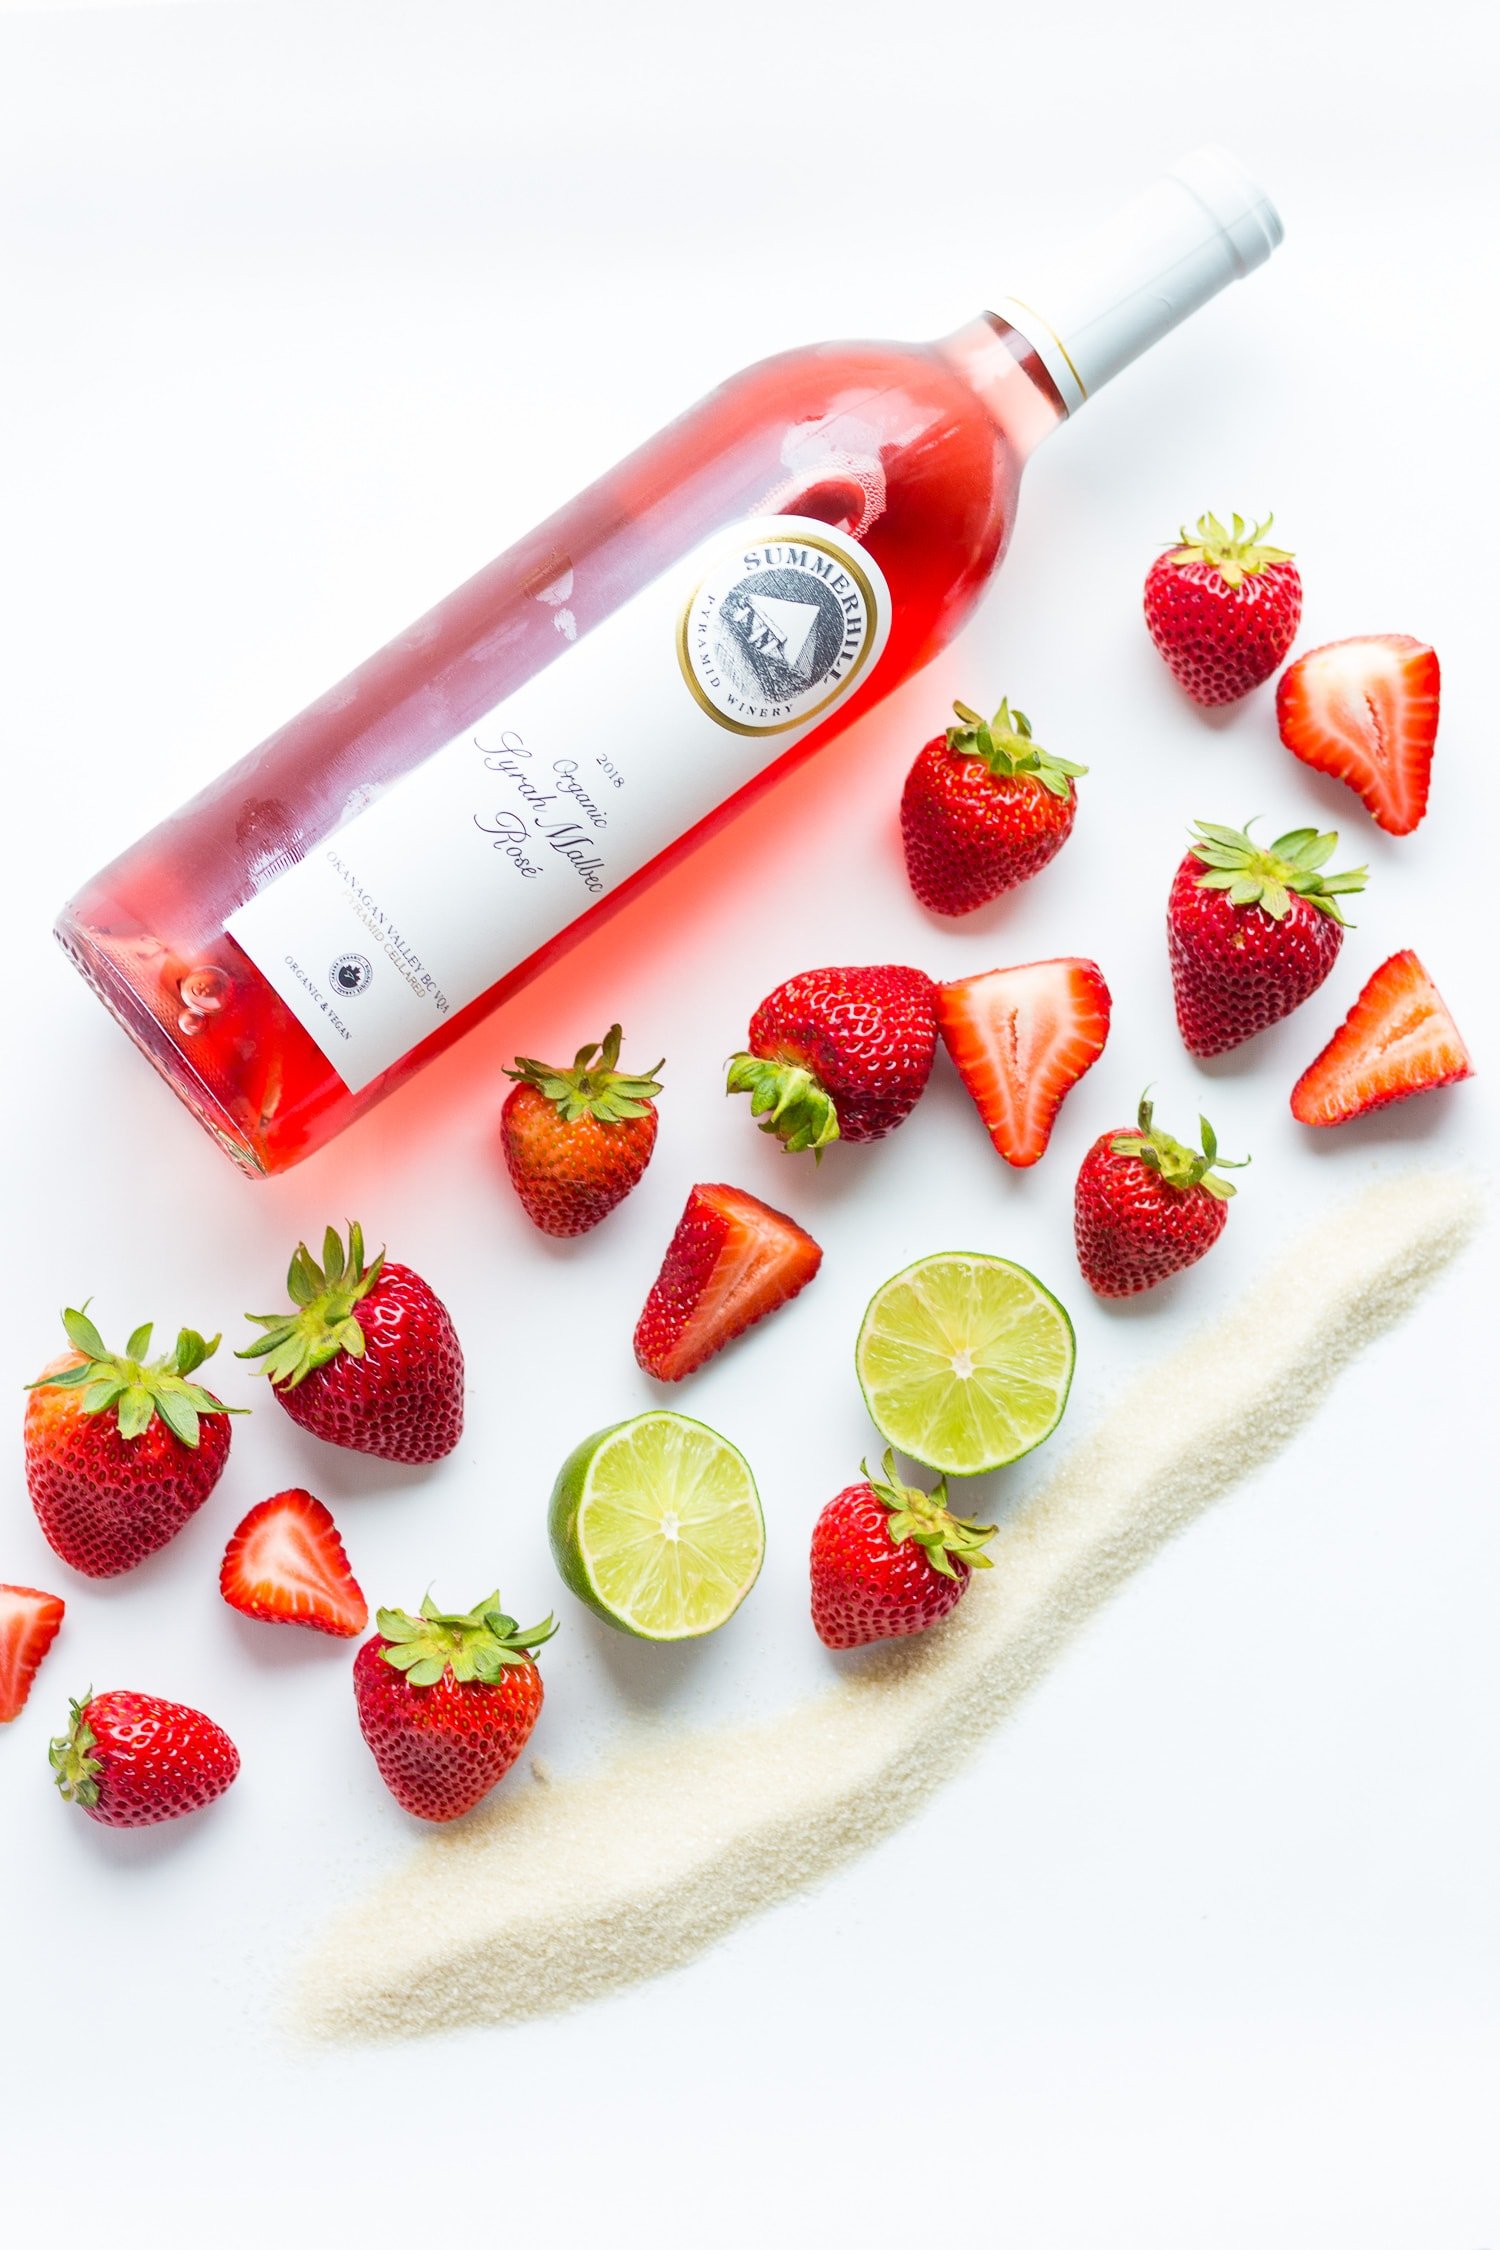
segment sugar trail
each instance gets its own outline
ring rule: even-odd
[[[1341,1367],[1402,1316],[1473,1231],[1478,1199],[1473,1181],[1436,1173],[1377,1187],[1318,1226],[1222,1320],[1139,1379],[1001,1531],[964,1604],[939,1632],[901,1645],[806,1705],[765,1722],[656,1740],[581,1776],[502,1789],[488,1810],[423,1842],[408,1864],[334,1924],[301,1976],[294,2011],[299,2028],[316,2039],[372,2040],[467,2024],[519,2021],[571,2007],[683,1963],[755,1913],[814,1882],[906,1821],[959,1763],[968,1744],[1006,1715],[1098,1605],[1207,1505],[1277,1453],[1315,1410]]]

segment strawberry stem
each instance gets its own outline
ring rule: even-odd
[[[617,1069],[622,1039],[622,1027],[617,1023],[610,1027],[603,1041],[591,1043],[578,1051],[571,1068],[561,1069],[528,1057],[518,1057],[505,1075],[531,1085],[556,1106],[565,1122],[572,1123],[589,1115],[604,1123],[616,1123],[646,1115],[651,1100],[663,1090],[657,1075],[664,1066],[661,1060],[645,1075],[624,1074]]]
[[[198,1447],[203,1416],[248,1412],[231,1408],[191,1378],[218,1348],[219,1335],[209,1340],[190,1328],[181,1330],[171,1351],[154,1361],[147,1360],[154,1324],[143,1324],[133,1331],[122,1354],[111,1354],[85,1308],[69,1308],[61,1315],[68,1339],[78,1362],[36,1379],[27,1389],[82,1389],[80,1411],[90,1415],[113,1413],[121,1437],[129,1442],[141,1437],[156,1417],[188,1449]]]
[[[89,1809],[98,1802],[99,1776],[103,1769],[102,1760],[92,1755],[97,1739],[86,1715],[92,1699],[91,1687],[82,1699],[70,1699],[70,1720],[68,1733],[52,1739],[49,1748],[49,1760],[56,1784],[65,1800]]]
[[[1184,1193],[1199,1186],[1217,1200],[1229,1200],[1237,1191],[1212,1168],[1219,1163],[1230,1169],[1246,1167],[1251,1159],[1229,1160],[1219,1156],[1216,1136],[1208,1120],[1200,1115],[1201,1150],[1191,1149],[1153,1125],[1153,1106],[1148,1091],[1142,1095],[1138,1115],[1139,1132],[1114,1135],[1110,1145],[1115,1154],[1134,1157],[1161,1177],[1165,1185]]]
[[[780,1138],[789,1154],[811,1149],[819,1162],[825,1148],[840,1137],[837,1111],[831,1095],[805,1066],[742,1052],[733,1057],[728,1066],[725,1091],[729,1093],[749,1092],[752,1112],[762,1131]]]
[[[1232,516],[1232,528],[1227,530],[1217,517],[1209,512],[1200,517],[1191,536],[1184,526],[1180,531],[1180,543],[1168,552],[1167,561],[1178,567],[1202,563],[1216,569],[1231,588],[1275,565],[1292,561],[1292,552],[1262,543],[1272,528],[1274,515],[1249,531],[1240,515]]]
[[[932,1568],[950,1578],[956,1578],[955,1557],[971,1568],[991,1568],[992,1560],[982,1549],[996,1533],[995,1525],[978,1525],[953,1515],[947,1508],[946,1479],[941,1479],[931,1492],[904,1483],[896,1477],[893,1452],[888,1449],[882,1462],[883,1477],[877,1480],[863,1462],[860,1468],[873,1495],[888,1511],[887,1530],[894,1545],[909,1541],[922,1547]]]
[[[1293,897],[1298,895],[1341,927],[1348,927],[1338,897],[1363,890],[1369,873],[1366,866],[1326,875],[1320,871],[1338,846],[1337,832],[1321,833],[1310,827],[1287,832],[1268,847],[1259,846],[1250,835],[1251,820],[1239,831],[1202,821],[1195,822],[1191,852],[1207,871],[1196,879],[1198,888],[1226,890],[1233,906],[1259,905],[1274,922],[1284,919],[1290,911]]]
[[[241,1359],[264,1358],[263,1372],[276,1387],[292,1389],[343,1351],[363,1358],[366,1340],[355,1310],[373,1288],[384,1266],[383,1250],[366,1266],[362,1230],[356,1221],[350,1224],[347,1252],[335,1228],[326,1228],[321,1267],[313,1258],[305,1243],[299,1243],[288,1270],[287,1288],[295,1309],[290,1313],[245,1317],[267,1332],[235,1354]]]
[[[997,778],[1030,777],[1056,797],[1067,798],[1070,780],[1086,774],[1087,767],[1061,759],[1032,740],[1030,723],[1023,711],[1012,712],[1007,698],[988,722],[971,707],[956,701],[953,707],[960,724],[945,731],[948,749],[955,755],[979,757]]]
[[[524,1629],[499,1608],[498,1590],[468,1613],[441,1613],[427,1594],[415,1616],[400,1610],[381,1609],[376,1612],[377,1631],[389,1645],[380,1652],[385,1662],[403,1673],[410,1686],[435,1686],[449,1670],[458,1682],[498,1683],[506,1669],[531,1663],[535,1649],[558,1631],[557,1621],[551,1614],[539,1625]]]

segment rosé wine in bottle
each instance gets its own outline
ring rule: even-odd
[[[924,665],[959,627],[1006,549],[1026,457],[1093,389],[1277,246],[1282,226],[1267,198],[1227,155],[1201,150],[1124,209],[1046,279],[934,345],[831,344],[780,355],[730,380],[468,582],[89,882],[62,913],[56,933],[82,973],[196,1116],[248,1173],[274,1174],[330,1140],[747,801]]]

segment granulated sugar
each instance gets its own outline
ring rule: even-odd
[[[960,1761],[967,1743],[1008,1713],[1099,1603],[1213,1500],[1276,1453],[1315,1410],[1340,1367],[1405,1312],[1473,1230],[1474,1183],[1434,1174],[1378,1188],[1319,1227],[1227,1317],[1138,1381],[1001,1532],[960,1610],[938,1631],[890,1650],[822,1696],[769,1722],[654,1741],[582,1776],[511,1786],[485,1814],[425,1841],[407,1866],[335,1925],[303,1975],[295,2012],[302,2029],[320,2039],[378,2039],[455,2025],[522,2020],[573,2006],[684,1962],[751,1915],[816,1881],[908,1819]]]

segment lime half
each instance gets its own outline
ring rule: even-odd
[[[1035,1448],[1055,1430],[1066,1404],[1076,1356],[1072,1324],[1058,1300],[1027,1270],[1003,1258],[977,1253],[944,1253],[919,1260],[884,1283],[867,1308],[856,1345],[856,1369],[871,1417],[884,1439],[907,1456],[949,1475],[973,1476],[1004,1466]]]
[[[652,1411],[591,1435],[573,1451],[558,1474],[549,1508],[549,1533],[558,1568],[569,1589],[610,1624],[638,1638],[667,1642],[703,1636],[721,1626],[740,1606],[759,1574],[764,1554],[764,1522],[753,1475],[740,1451],[709,1427],[670,1411]]]

